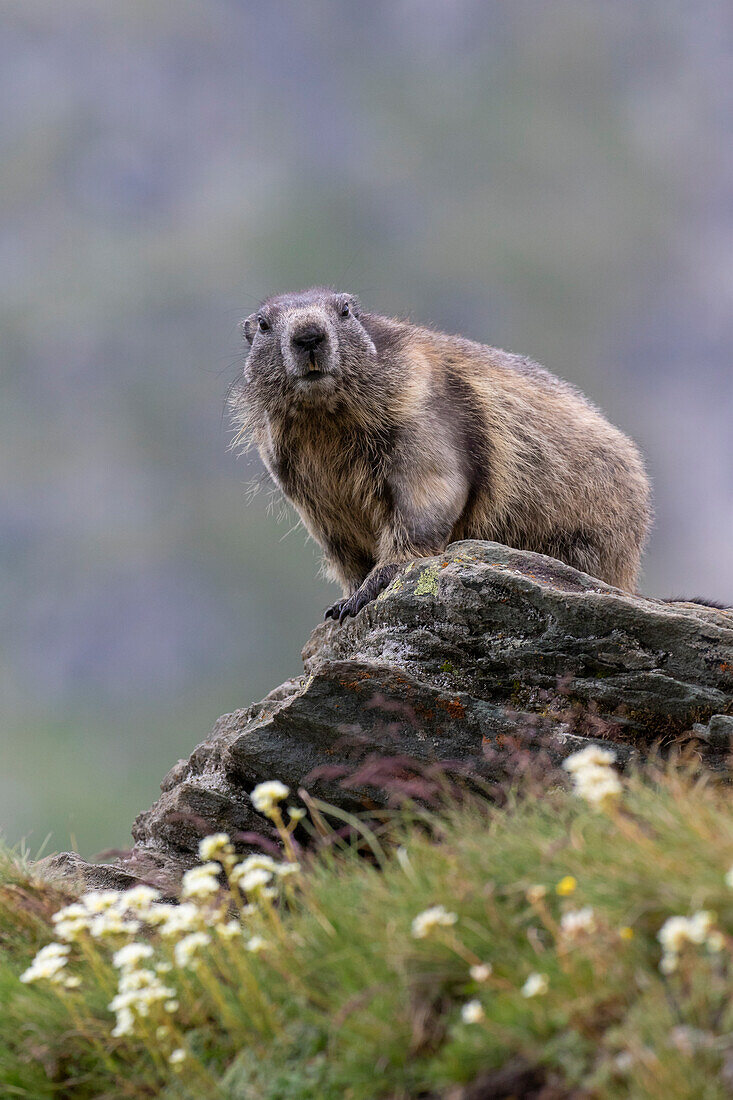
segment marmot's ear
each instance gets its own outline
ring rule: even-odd
[[[256,315],[253,314],[242,322],[242,330],[246,340],[250,344],[252,344],[256,328]]]

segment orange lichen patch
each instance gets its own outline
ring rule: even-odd
[[[722,672],[733,672],[733,665],[727,662],[722,662],[719,667]]]
[[[407,687],[411,691],[413,690],[413,686],[411,682],[406,678],[402,676],[398,675],[394,675],[393,678],[394,682],[400,686]]]
[[[414,708],[416,716],[425,721],[431,722],[434,717],[434,710],[417,704]]]
[[[436,704],[446,711],[450,717],[456,720],[461,720],[465,719],[465,706],[457,699],[448,700],[444,699],[439,699]]]
[[[355,672],[352,679],[339,678],[339,684],[346,689],[359,692],[363,683],[360,682],[370,679],[372,674],[365,671]]]

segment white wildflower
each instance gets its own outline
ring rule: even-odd
[[[668,951],[679,952],[688,940],[689,921],[688,918],[681,916],[672,916],[667,919],[659,930],[657,937],[663,948]]]
[[[592,806],[599,809],[605,809],[617,802],[624,790],[616,773],[612,768],[592,766],[574,773],[575,794],[582,798]]]
[[[161,917],[160,926],[160,935],[165,938],[171,938],[188,933],[200,927],[203,917],[201,912],[195,904],[189,902],[178,905],[167,905],[155,906],[152,912],[156,921]],[[165,912],[157,913],[158,909]]]
[[[426,938],[437,926],[452,926],[458,919],[457,914],[447,911],[444,906],[438,905],[427,909],[415,917],[412,922],[412,936],[417,939]]]
[[[151,957],[154,953],[151,945],[142,943],[131,943],[116,951],[113,957],[113,967],[120,969],[120,968],[127,969],[134,968],[142,959]]]
[[[547,975],[534,972],[529,975],[521,989],[521,993],[525,998],[529,998],[546,994],[549,987],[549,983]]]
[[[55,933],[63,940],[70,943],[74,942],[81,938],[82,934],[88,930],[89,926],[88,919],[79,919],[60,921],[55,928]]]
[[[590,933],[594,932],[596,927],[595,923],[594,912],[591,907],[584,907],[583,909],[577,910],[569,910],[562,917],[560,923],[561,930],[568,938],[572,938],[584,933]]]
[[[246,893],[257,893],[271,881],[272,877],[272,873],[262,868],[257,868],[246,873],[236,880],[241,890]]]
[[[120,1008],[116,1015],[116,1025],[111,1033],[113,1037],[122,1037],[134,1034],[135,1017],[129,1008]]]
[[[563,766],[572,776],[574,784],[574,792],[596,809],[605,810],[617,802],[622,793],[622,787],[617,774],[612,765],[616,758],[614,752],[595,746],[588,747],[570,756],[564,761]]]
[[[51,919],[55,927],[55,933],[62,941],[73,942],[79,939],[84,932],[88,931],[91,918],[85,906],[80,903],[74,903],[54,913]]]
[[[675,915],[667,919],[659,930],[657,937],[664,951],[659,966],[662,973],[669,974],[678,968],[678,956],[687,944],[700,945],[704,944],[713,952],[720,951],[725,944],[725,938],[719,930],[714,929],[714,915],[708,911],[700,910],[691,917]]]
[[[120,897],[120,905],[123,910],[132,911],[136,913],[146,913],[154,903],[158,901],[161,895],[159,891],[147,885],[141,884],[122,893]]]
[[[234,866],[230,873],[230,881],[236,884],[246,875],[250,872],[256,870],[265,870],[273,874],[277,869],[277,864],[275,860],[268,856],[263,854],[253,854]]]
[[[191,933],[178,942],[174,949],[175,960],[178,967],[184,968],[195,963],[194,956],[199,949],[208,945],[211,943],[211,938],[207,933],[199,931]]]
[[[131,968],[123,971],[118,980],[118,991],[121,993],[128,993],[151,987],[158,980],[155,972],[146,968],[137,969]]]
[[[58,985],[64,980],[63,972],[70,949],[69,945],[53,942],[38,951],[29,966],[20,977],[20,981],[27,984],[39,980],[47,980]]]
[[[70,919],[77,919],[88,918],[88,912],[84,904],[78,903],[73,903],[59,910],[52,915],[51,920],[54,924]]]
[[[55,942],[51,942],[39,950],[36,955],[34,961],[40,959],[45,959],[65,957],[70,953],[70,945]]]
[[[673,916],[667,919],[659,931],[657,938],[665,950],[677,952],[681,951],[686,943],[703,944],[707,938],[712,928],[713,922],[712,914],[706,911],[700,911],[691,917]]]
[[[125,935],[135,935],[141,927],[139,920],[124,919],[122,915],[114,910],[107,910],[93,917],[89,925],[90,934],[95,938],[115,937]]]
[[[169,1063],[174,1066],[179,1065],[185,1061],[187,1057],[187,1052],[182,1048],[178,1048],[173,1050],[168,1059]]]
[[[283,862],[276,865],[275,871],[278,877],[286,877],[300,873],[301,868],[299,862]]]
[[[224,939],[231,939],[236,937],[242,935],[243,931],[241,923],[236,919],[232,919],[226,923],[216,925],[216,931],[219,936]]]
[[[659,970],[664,974],[669,974],[674,972],[678,968],[679,957],[676,952],[669,952],[663,954],[659,964]]]
[[[259,936],[252,936],[246,945],[246,949],[250,952],[257,954],[264,950],[269,946],[266,940]]]
[[[614,752],[594,745],[590,745],[584,749],[572,754],[565,759],[562,766],[567,772],[576,773],[585,769],[590,766],[608,767],[614,764],[617,756]]]
[[[733,888],[733,867],[732,865],[726,874],[724,880],[727,886]]]
[[[178,1000],[174,999],[170,999],[165,1002],[163,1007],[165,1011],[172,1014],[178,1011],[179,1005]]]
[[[81,987],[81,978],[78,976],[70,976],[65,978],[63,984],[65,988],[70,989],[75,989]]]
[[[192,897],[203,898],[218,893],[221,887],[218,877],[222,866],[216,862],[207,862],[184,873],[181,893],[183,897]]]
[[[480,1022],[484,1018],[485,1013],[480,1001],[475,999],[464,1004],[461,1010],[461,1016],[464,1023],[473,1024]]]
[[[104,890],[102,891],[94,891],[88,892],[82,896],[81,902],[87,912],[91,914],[97,914],[105,912],[117,906],[120,900],[121,892],[116,890]]]
[[[223,832],[219,832],[208,836],[202,839],[199,843],[198,849],[201,860],[205,862],[216,859],[220,855],[229,856],[233,854],[234,849],[228,834]]]
[[[140,916],[146,925],[157,926],[166,923],[173,912],[182,906],[167,902],[155,902]]]
[[[152,969],[137,968],[133,965],[125,966],[123,961],[122,972],[119,979],[117,993],[108,1006],[110,1010],[116,1014],[116,1026],[112,1033],[115,1037],[134,1034],[136,1019],[148,1017],[153,1007],[161,1002],[165,1002],[175,995],[175,990],[163,984]]]
[[[290,792],[288,787],[277,779],[261,783],[254,788],[250,795],[254,808],[270,818],[276,810],[277,803],[286,798]]]
[[[689,939],[696,944],[703,944],[707,939],[709,934],[712,929],[714,921],[713,914],[707,911],[698,911],[689,919]]]
[[[297,823],[303,820],[306,816],[306,809],[288,806],[287,808],[290,820],[293,822]]]
[[[472,965],[469,972],[472,979],[479,983],[487,982],[493,971],[491,964],[487,963]]]

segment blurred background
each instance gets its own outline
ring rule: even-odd
[[[358,293],[369,309],[400,314],[534,357],[578,385],[642,446],[655,484],[657,522],[645,562],[644,592],[733,600],[733,10],[728,3],[606,0],[311,0],[301,3],[218,0],[46,0],[4,0],[0,41],[1,134],[0,673],[2,712],[0,826],[8,842],[53,850],[75,845],[84,855],[127,842],[132,818],[154,800],[163,773],[202,738],[220,713],[248,704],[300,669],[299,649],[336,591],[317,578],[318,554],[289,516],[268,515],[266,491],[246,504],[246,485],[258,467],[229,453],[224,398],[243,356],[237,324],[267,294],[323,282]]]

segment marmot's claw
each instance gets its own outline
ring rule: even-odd
[[[350,615],[356,615],[356,608],[354,604],[354,597],[352,597],[345,601],[338,617],[340,625]]]
[[[345,603],[348,602],[347,599],[342,599],[337,601],[326,610],[324,616],[324,622],[331,618],[335,621],[338,620],[342,609]]]
[[[370,603],[373,597],[360,590],[344,601],[342,606],[338,615],[339,623],[343,623],[348,616],[356,616],[361,609],[369,603]]]

